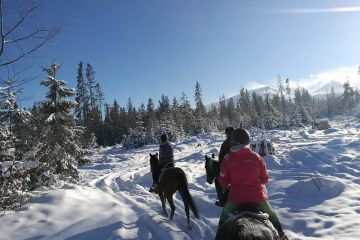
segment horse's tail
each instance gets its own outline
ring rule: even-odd
[[[197,208],[193,199],[189,192],[187,179],[185,173],[182,169],[179,169],[178,173],[180,176],[181,181],[179,181],[179,192],[183,199],[184,203],[189,205],[190,208],[194,214],[196,218],[199,218],[199,214]]]

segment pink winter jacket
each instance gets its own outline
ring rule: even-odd
[[[261,156],[249,148],[245,147],[237,151],[231,151],[226,157],[222,163],[219,178],[219,182],[222,188],[227,188],[229,184],[231,185],[229,197],[229,201],[235,203],[243,203],[248,202],[259,203],[268,199],[264,185],[268,182],[269,177],[267,172],[266,165]]]

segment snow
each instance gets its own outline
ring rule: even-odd
[[[157,195],[147,192],[152,182],[149,164],[149,154],[158,151],[158,145],[148,145],[138,149],[125,150],[119,145],[103,149],[93,156],[94,163],[81,169],[82,179],[79,185],[65,184],[60,187],[42,188],[32,193],[31,202],[24,205],[22,210],[9,211],[0,216],[0,239],[214,239],[221,208],[214,206],[216,195],[214,186],[206,183],[204,163],[204,155],[211,153],[217,154],[225,135],[213,133],[200,135],[173,144],[176,165],[184,169],[188,178],[190,191],[198,207],[201,218],[197,221],[191,213],[192,232],[187,231],[186,218],[182,201],[178,194],[174,195],[176,208],[173,222],[169,221],[162,213],[160,200]],[[289,238],[305,240],[312,239],[360,239],[360,177],[360,122],[352,118],[340,118],[330,121],[332,128],[323,131],[306,128],[298,130],[274,130],[266,132],[266,137],[275,139],[276,155],[269,155],[265,157],[271,179],[267,186],[270,202],[277,213]]]

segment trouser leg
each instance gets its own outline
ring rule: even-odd
[[[239,205],[228,201],[225,205],[223,209],[219,220],[218,229],[222,226],[229,216],[229,214],[233,212],[237,209],[238,206]]]
[[[265,200],[259,204],[260,207],[262,212],[266,213],[269,215],[269,219],[281,236],[282,233],[283,235],[283,229],[281,224],[279,220],[277,215],[270,204],[269,201]]]
[[[218,178],[217,176],[214,181],[215,183],[215,187],[217,195],[217,197],[219,201],[219,202],[224,203],[223,198],[223,190],[219,183]]]
[[[159,175],[160,177],[161,170],[163,166],[161,165],[158,166],[158,167],[154,169],[153,175],[153,179],[154,183],[157,183],[158,185],[159,179]]]

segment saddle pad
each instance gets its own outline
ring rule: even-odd
[[[234,214],[230,214],[228,218],[225,222],[224,224],[225,226],[225,223],[235,222],[240,219],[246,217],[250,217],[256,219],[260,221],[266,226],[270,229],[271,229],[274,234],[274,235],[278,236],[278,232],[277,231],[269,219],[269,215],[266,213],[261,213],[263,212],[257,213],[249,211],[243,211],[241,212],[235,212]]]
[[[158,181],[160,182],[163,175],[165,171],[166,170],[171,168],[175,168],[173,167],[169,167],[161,169],[161,172],[159,176],[159,180]]]

